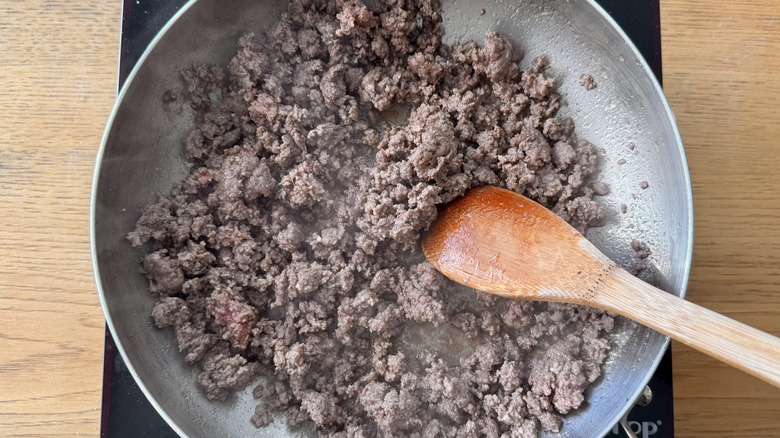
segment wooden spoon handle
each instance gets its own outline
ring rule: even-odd
[[[707,354],[780,388],[780,338],[771,335],[658,289],[640,280],[621,269],[617,269],[610,275],[595,301],[601,307],[632,319],[654,329]]]

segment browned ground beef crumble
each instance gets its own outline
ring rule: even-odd
[[[583,75],[585,74],[579,76],[579,84],[589,91],[594,89],[598,86],[594,79],[591,75]]]
[[[337,2],[294,0],[278,23],[264,34],[244,34],[228,67],[197,65],[183,74],[197,122],[185,144],[192,174],[145,211],[128,237],[134,245],[150,244],[141,266],[158,301],[152,314],[157,327],[173,327],[186,360],[202,369],[198,379],[209,399],[223,400],[263,376],[270,382],[255,389],[259,403],[251,421],[259,427],[271,422],[271,413],[285,411],[290,424],[313,422],[322,437],[535,436],[540,429],[559,431],[562,415],[582,405],[585,388],[599,377],[613,323],[612,315],[586,307],[509,300],[460,290],[420,256],[419,239],[437,215],[437,208],[479,185],[503,186],[536,199],[581,230],[602,223],[606,210],[592,198],[608,189],[592,179],[598,162],[595,147],[576,138],[572,121],[554,116],[561,102],[542,59],[536,58],[525,72],[517,66],[524,54],[503,36],[488,31],[482,47],[473,42],[453,47],[442,45],[441,8],[437,0],[388,0],[370,10],[358,1]],[[415,330],[459,339],[461,348],[412,348]],[[407,110],[409,123],[390,124],[386,121]]]
[[[653,253],[646,244],[636,240],[632,240],[630,245],[636,256],[636,260],[631,266],[628,270],[632,275],[638,275],[649,267],[647,259]]]

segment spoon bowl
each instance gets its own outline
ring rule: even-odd
[[[452,280],[481,291],[513,298],[574,303],[609,310],[634,320],[779,387],[780,383],[780,339],[653,287],[628,273],[605,256],[580,233],[551,211],[520,194],[494,187],[474,188],[443,208],[422,244],[424,254],[437,269]]]

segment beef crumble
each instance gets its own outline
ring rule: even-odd
[[[583,75],[585,74],[579,76],[579,84],[587,90],[589,91],[594,89],[598,86],[594,79],[591,75]]]
[[[632,240],[630,244],[631,248],[635,253],[637,259],[628,270],[632,275],[638,275],[647,269],[649,266],[647,258],[651,256],[652,252],[648,246],[644,243],[636,240]]]
[[[535,436],[540,429],[560,431],[561,416],[582,405],[586,387],[598,378],[610,344],[606,337],[614,322],[608,313],[582,306],[510,300],[462,290],[435,270],[420,254],[420,237],[436,217],[437,207],[480,185],[503,186],[537,200],[582,231],[602,223],[606,211],[593,197],[608,190],[594,179],[598,160],[595,146],[576,138],[573,121],[555,116],[561,100],[539,57],[524,72],[518,65],[524,53],[504,36],[488,31],[481,47],[474,42],[452,47],[442,44],[441,7],[437,0],[387,1],[369,8],[356,0],[338,2],[295,0],[269,32],[243,35],[228,67],[196,65],[183,74],[197,121],[184,146],[192,174],[144,211],[129,239],[133,245],[149,245],[141,266],[158,301],[151,315],[159,328],[173,327],[184,359],[203,370],[198,379],[209,399],[223,400],[263,376],[270,381],[253,392],[260,401],[251,421],[259,427],[271,423],[272,413],[286,411],[289,424],[312,422],[321,436]],[[413,327],[425,333],[446,333],[463,343],[448,351],[443,348],[410,348]],[[391,114],[408,113],[408,122],[390,124]]]

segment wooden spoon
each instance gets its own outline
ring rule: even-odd
[[[482,187],[471,190],[442,209],[429,234],[423,241],[423,251],[430,262],[441,272],[454,281],[485,292],[514,298],[582,304],[612,311],[634,320],[768,382],[780,388],[780,339],[665,292],[639,280],[612,262],[572,227],[549,210],[523,196],[507,190],[491,187]]]

